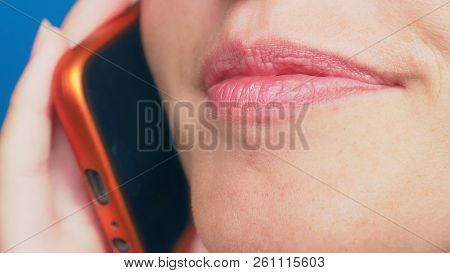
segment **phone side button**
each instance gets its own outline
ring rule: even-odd
[[[97,171],[90,169],[89,169],[85,171],[87,177],[90,185],[94,193],[97,200],[100,204],[105,205],[109,202],[109,197],[103,180],[101,176]]]

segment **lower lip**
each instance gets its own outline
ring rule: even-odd
[[[208,88],[209,100],[222,106],[230,106],[241,108],[250,105],[253,107],[260,107],[273,106],[274,104],[283,105],[293,105],[300,108],[306,104],[320,104],[325,103],[346,97],[376,91],[386,87],[387,86],[366,83],[356,80],[346,78],[332,77],[321,77],[298,74],[294,75],[264,76],[258,76],[238,77],[225,80]]]

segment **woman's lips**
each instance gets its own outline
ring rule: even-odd
[[[253,107],[279,104],[283,105],[292,104],[296,106],[301,106],[305,104],[317,104],[364,92],[372,92],[383,88],[382,85],[364,83],[360,81],[347,78],[331,77],[318,77],[302,74],[288,74],[290,75],[268,76],[255,76],[235,77],[221,81],[221,82],[212,86],[208,90],[208,96],[211,101],[220,103],[224,106],[238,107],[247,105]]]
[[[263,106],[277,104],[301,106],[307,104],[319,104],[349,96],[380,90],[389,87],[399,86],[394,79],[348,61],[341,57],[330,54],[284,41],[265,40],[248,47],[239,42],[233,41],[224,43],[213,51],[205,63],[204,72],[204,82],[208,90],[208,96],[211,101],[223,105],[232,105],[237,108],[250,104],[254,106]]]

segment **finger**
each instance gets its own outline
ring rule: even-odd
[[[52,220],[52,212],[50,190],[47,174],[47,170],[50,149],[52,121],[50,115],[50,89],[52,74],[58,60],[68,47],[65,41],[56,34],[59,30],[45,23],[41,25],[37,36],[33,55],[13,93],[10,107],[1,133],[0,146],[0,215],[2,247],[9,247],[44,227]]]
[[[52,75],[55,67],[62,54],[67,50],[68,46],[66,42],[58,36],[59,30],[48,23],[44,22],[41,26],[36,39],[34,55],[27,66],[13,93],[9,109],[2,131],[0,146],[2,155],[5,159],[2,163],[1,167],[8,166],[7,171],[17,171],[22,173],[27,172],[32,173],[36,170],[43,169],[47,164],[51,142],[51,122],[52,124],[50,105],[51,105],[50,94]]]
[[[86,190],[85,184],[80,182],[86,179],[82,172],[80,170],[75,157],[72,151],[68,140],[61,125],[59,124],[54,124],[53,131],[52,156],[50,162],[50,172],[52,184],[52,190],[54,194],[55,211],[58,218],[68,215],[90,203],[90,199]]]
[[[134,1],[128,0],[78,0],[66,18],[63,24],[62,29],[63,32],[70,41],[72,47],[81,41],[103,23],[126,9]]]
[[[59,123],[54,123],[53,134],[52,154],[50,162],[50,171],[55,218],[64,220],[58,223],[57,228],[64,234],[70,234],[77,243],[70,246],[71,249],[83,249],[83,251],[88,251],[101,252],[106,251],[103,240],[103,236],[96,217],[92,202],[88,195],[84,181],[86,179],[80,170],[63,129]]]

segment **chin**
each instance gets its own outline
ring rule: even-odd
[[[265,179],[261,176],[252,176],[251,170],[245,176],[230,170],[227,176],[214,175],[215,179],[196,180],[192,189],[192,204],[195,224],[203,243],[210,252],[297,252],[306,253],[343,252],[436,252],[436,248],[400,227],[329,189],[307,180],[303,180],[296,176],[286,177],[280,176],[278,180]]]

